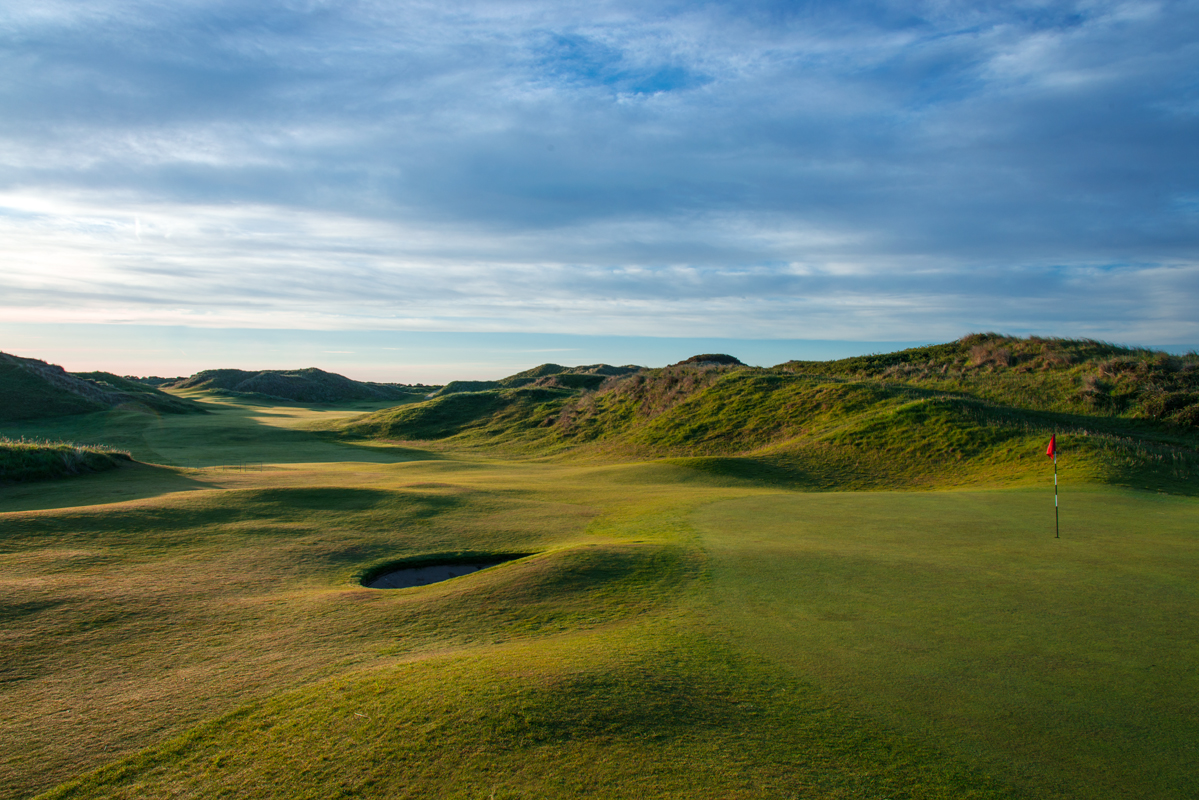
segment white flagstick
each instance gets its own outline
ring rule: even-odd
[[[1054,451],[1053,455],[1054,469],[1055,505],[1055,538],[1060,538],[1060,526],[1058,500],[1057,454],[1057,449],[1054,434]]]

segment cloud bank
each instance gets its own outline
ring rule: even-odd
[[[1189,2],[1018,2],[995,8],[954,2],[744,3],[508,2],[103,2],[0,8],[0,313],[9,321],[118,322],[226,327],[518,331],[781,338],[934,339],[986,328],[1157,342],[1199,342],[1199,7]]]

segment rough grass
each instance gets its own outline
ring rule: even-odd
[[[853,379],[776,370],[678,365],[609,380],[598,391],[579,393],[562,389],[534,388],[459,393],[336,423],[334,427],[352,438],[411,441],[440,441],[453,446],[526,455],[564,454],[612,458],[691,458],[731,475],[739,470],[784,485],[811,488],[934,488],[980,481],[1016,484],[1039,478],[1041,465],[1030,457],[1056,432],[1066,467],[1097,480],[1129,486],[1159,486],[1179,493],[1193,493],[1199,485],[1199,432],[1171,423],[1105,413],[1081,413],[1008,405],[985,397],[987,392],[946,391],[946,387],[880,380],[861,375]]]
[[[70,374],[58,366],[41,361],[0,353],[0,422],[19,424],[26,420],[54,418],[88,413],[120,406],[135,407],[154,413],[188,413],[203,412],[203,406],[164,393],[151,386],[104,372]]]
[[[861,379],[866,378],[966,393],[991,402],[1017,408],[1101,416],[1154,420],[1192,429],[1199,426],[1199,354],[1176,356],[1141,348],[1129,348],[1091,340],[1074,340],[1034,337],[1025,339],[991,334],[973,334],[953,343],[828,362],[788,362],[778,368],[793,372]]]
[[[140,462],[192,468],[234,467],[258,468],[261,464],[342,461],[372,461],[385,462],[432,457],[430,453],[391,447],[358,446],[315,434],[302,428],[360,415],[393,401],[348,403],[334,408],[311,407],[241,398],[224,398],[201,392],[180,392],[182,396],[203,406],[210,413],[166,417],[152,414],[141,408],[117,408],[102,412],[7,424],[4,431],[11,436],[101,444],[127,451]]]
[[[0,482],[23,482],[43,480],[111,469],[132,460],[128,452],[102,446],[86,445],[60,441],[16,440],[0,437]]]
[[[92,412],[104,408],[101,404],[72,393],[58,389],[18,363],[0,359],[0,421],[6,422],[46,417],[62,416]]]
[[[219,369],[205,370],[173,384],[173,389],[204,389],[239,395],[305,403],[338,403],[382,400],[407,401],[422,397],[437,388],[423,385],[398,385],[356,381],[335,373],[329,373],[316,368],[293,370],[266,370],[257,372],[235,369]]]

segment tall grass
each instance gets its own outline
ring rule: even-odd
[[[132,456],[128,452],[101,445],[85,445],[72,442],[0,438],[0,482],[40,480],[100,471],[114,468],[124,461],[132,461]]]

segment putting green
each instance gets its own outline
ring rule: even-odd
[[[1105,491],[1075,491],[1068,497],[1061,539],[1054,539],[1051,501],[1044,490],[946,493],[794,494],[731,500],[705,507],[696,518],[712,562],[712,603],[732,640],[787,666],[839,698],[1042,797],[1199,797],[1192,755],[1199,733],[1199,505],[1194,499]]]

